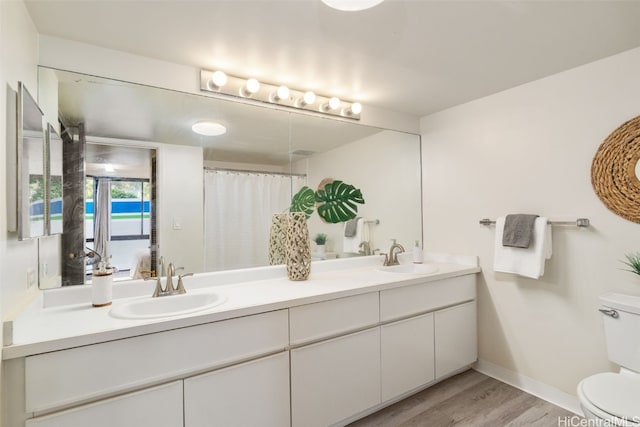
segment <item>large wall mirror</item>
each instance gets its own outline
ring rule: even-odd
[[[420,136],[362,125],[357,122],[339,120],[200,95],[184,93],[58,70],[54,70],[58,80],[59,113],[62,123],[69,129],[82,125],[88,147],[98,144],[101,150],[99,161],[118,170],[126,157],[116,160],[116,152],[126,146],[153,149],[157,154],[157,194],[157,224],[145,223],[145,184],[134,195],[139,211],[130,213],[141,218],[142,235],[157,233],[158,256],[194,272],[227,270],[268,265],[268,238],[273,214],[287,211],[294,193],[304,185],[315,189],[326,178],[345,181],[361,189],[366,203],[359,207],[358,215],[366,226],[361,232],[371,253],[376,249],[386,253],[393,238],[408,248],[422,238],[421,213]],[[314,214],[309,220],[310,236],[322,233],[328,236],[325,253],[319,253],[313,245],[312,252],[316,260],[364,254],[363,246],[355,246],[344,237],[344,224],[325,224]],[[202,136],[192,132],[192,125],[203,120],[213,120],[225,126],[227,133],[217,136]],[[131,265],[135,265],[141,251],[137,249],[137,256],[118,265],[124,278],[132,276]],[[75,239],[87,239],[87,234],[76,233]],[[189,229],[195,225],[198,232],[189,235]],[[160,271],[159,265],[151,265],[152,269]]]

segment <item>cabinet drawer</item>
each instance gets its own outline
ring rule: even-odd
[[[185,427],[198,427],[214,425],[229,427],[259,426],[264,427],[289,427],[290,420],[289,352],[284,352],[271,356],[262,358],[184,380]]]
[[[181,380],[169,384],[82,406],[58,413],[28,420],[24,423],[26,427],[119,427],[139,427],[143,426],[164,427],[172,427],[181,426],[183,422],[182,387]]]
[[[380,315],[381,321],[387,321],[430,311],[450,305],[476,299],[476,274],[462,276],[405,287],[386,290],[380,292]]]
[[[292,426],[297,427],[323,427],[334,424],[380,403],[380,327],[371,329],[291,350],[291,390]]]
[[[292,345],[309,342],[327,337],[335,336],[339,334],[364,328],[377,324],[379,320],[379,296],[377,292],[365,294],[296,307],[290,309],[290,340]]]
[[[26,412],[37,412],[57,407],[93,400],[100,397],[187,375],[192,372],[201,371],[259,355],[284,350],[288,344],[288,319],[286,310],[272,312],[125,339],[27,357],[25,364]]]

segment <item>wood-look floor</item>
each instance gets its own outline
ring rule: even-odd
[[[351,427],[441,427],[445,426],[494,427],[514,427],[518,426],[535,427],[558,427],[560,418],[576,416],[574,414],[520,390],[473,370],[468,370],[433,386],[369,416],[349,425]],[[559,425],[571,425],[568,421]]]

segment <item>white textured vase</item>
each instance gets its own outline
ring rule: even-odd
[[[293,212],[287,214],[286,221],[286,246],[285,244],[286,256],[287,273],[289,280],[298,281],[306,280],[310,274],[311,260],[310,239],[307,224],[306,215],[302,212]]]
[[[285,253],[287,218],[286,212],[272,215],[272,222],[270,230],[268,256],[270,265],[277,265],[284,264],[286,260]]]

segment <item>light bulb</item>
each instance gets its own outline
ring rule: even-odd
[[[341,102],[338,98],[334,97],[333,97],[329,99],[328,106],[331,110],[335,110],[339,108],[341,103]]]
[[[384,0],[322,0],[322,2],[332,8],[342,11],[358,11],[367,9],[375,6],[381,3]]]
[[[212,74],[211,81],[216,88],[220,88],[227,84],[228,79],[226,74],[222,71],[216,71]]]
[[[289,98],[290,92],[289,88],[286,86],[282,85],[277,88],[276,92],[271,94],[270,99],[271,102],[277,102],[281,100],[285,100]]]
[[[302,104],[302,106],[314,104],[316,100],[316,96],[314,92],[310,91],[308,91],[304,93],[301,104]]]
[[[362,106],[360,103],[356,102],[351,105],[351,112],[356,115],[361,113],[362,111]]]
[[[255,78],[251,78],[247,80],[246,85],[246,90],[250,93],[252,94],[257,93],[260,87],[260,83]]]

